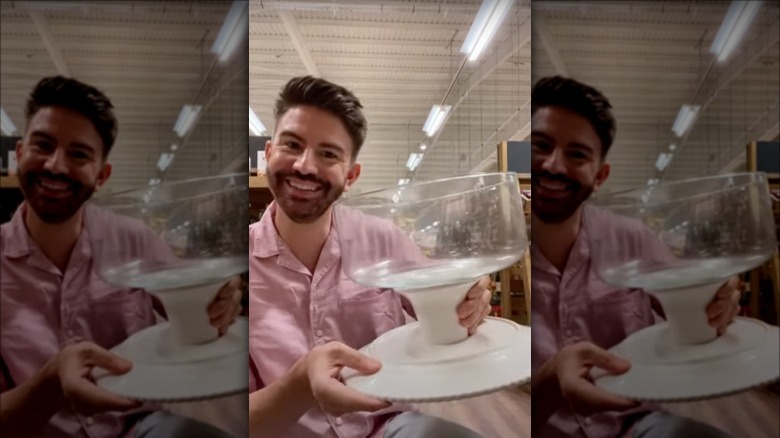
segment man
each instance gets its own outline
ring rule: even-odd
[[[616,374],[627,372],[630,363],[605,351],[635,332],[655,323],[654,312],[663,315],[657,302],[642,290],[627,290],[605,284],[592,272],[588,238],[599,233],[631,233],[637,240],[646,238],[582,203],[605,182],[610,172],[610,165],[605,160],[615,135],[616,126],[609,102],[599,91],[570,79],[554,77],[539,80],[532,92],[532,224],[533,228],[532,255],[534,302],[533,310],[534,336],[532,351],[534,397],[533,422],[534,435],[546,437],[609,437],[628,436],[649,438],[658,437],[727,437],[725,433],[698,422],[666,413],[652,406],[642,405],[597,388],[587,377],[591,367],[596,366]],[[736,316],[740,297],[736,279],[731,279],[719,291],[707,310],[710,324],[721,334]],[[598,222],[599,227],[588,227],[584,224]]]
[[[179,437],[192,436],[223,437],[228,435],[211,426],[161,411],[149,414],[150,408],[108,392],[95,385],[90,376],[93,366],[118,374],[128,372],[133,364],[107,351],[134,333],[155,324],[155,309],[162,311],[145,292],[114,287],[99,280],[95,272],[91,241],[97,238],[137,243],[138,251],[149,251],[161,243],[151,230],[128,226],[121,218],[87,204],[92,194],[100,189],[110,177],[112,166],[106,161],[117,136],[117,123],[110,100],[100,90],[75,80],[59,76],[40,80],[27,101],[25,134],[16,146],[19,183],[25,198],[10,222],[0,226],[1,279],[0,296],[0,428],[3,436],[89,437]],[[221,290],[209,309],[212,324],[222,332],[231,324],[239,310],[240,293],[234,281]],[[119,411],[134,411],[134,416],[126,417]]]
[[[355,351],[371,342],[383,333],[405,323],[404,310],[413,315],[412,307],[394,291],[364,287],[350,281],[342,271],[342,256],[338,242],[339,236],[356,229],[376,237],[374,243],[394,240],[369,223],[356,220],[335,227],[332,217],[332,204],[360,177],[361,167],[356,159],[366,136],[366,123],[359,100],[345,88],[321,79],[303,77],[290,80],[281,92],[275,108],[276,128],[273,139],[266,144],[269,184],[275,199],[259,222],[250,226],[250,363],[252,386],[260,389],[250,395],[250,431],[253,436],[318,437],[477,437],[475,433],[455,424],[421,414],[353,392],[338,380],[341,367],[348,366],[364,373],[375,373],[382,364]],[[484,278],[470,290],[458,309],[461,324],[472,333],[490,311],[488,279]]]

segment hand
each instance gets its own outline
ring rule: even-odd
[[[540,374],[552,374],[557,379],[560,395],[573,411],[585,416],[600,412],[609,411],[622,411],[639,406],[638,402],[610,393],[594,385],[590,377],[591,368],[597,367],[611,374],[620,375],[630,370],[630,363],[624,359],[612,354],[607,351],[587,342],[581,342],[563,348],[549,361],[543,365]]]
[[[207,309],[211,325],[219,330],[219,336],[223,335],[241,313],[242,309],[241,302],[242,294],[240,277],[236,277],[226,284],[219,292],[214,300]]]
[[[116,395],[97,386],[91,378],[91,373],[94,367],[100,367],[112,374],[118,375],[128,372],[132,367],[132,363],[90,342],[80,342],[66,347],[44,366],[44,372],[58,381],[63,395],[74,411],[83,415],[89,415],[109,411],[125,411],[140,406],[139,402]]]
[[[469,336],[473,335],[478,327],[491,312],[490,302],[492,294],[488,287],[490,281],[489,277],[485,276],[478,281],[468,292],[465,299],[457,308],[457,312],[461,325],[467,328]]]
[[[711,326],[717,329],[718,336],[722,335],[728,326],[734,321],[735,317],[739,314],[740,308],[741,291],[738,289],[739,281],[738,277],[732,277],[719,289],[711,303],[707,306],[706,310],[709,322]]]
[[[340,380],[340,374],[343,367],[349,367],[363,374],[374,374],[382,367],[380,362],[345,345],[336,342],[332,342],[327,344],[313,348],[304,358],[306,371],[313,397],[319,404],[323,411],[335,414],[348,413],[362,411],[372,412],[389,407],[391,403],[375,399],[352,390],[343,384]]]

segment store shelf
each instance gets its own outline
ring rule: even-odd
[[[0,187],[3,188],[18,188],[19,186],[18,180],[16,176],[17,175],[8,175],[6,176],[0,176]]]
[[[267,189],[268,185],[267,176],[265,175],[259,175],[255,176],[249,176],[249,185],[250,189]]]

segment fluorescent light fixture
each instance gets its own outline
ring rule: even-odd
[[[469,61],[475,61],[491,41],[513,2],[513,0],[484,0],[466,37],[460,51],[468,56]]]
[[[250,106],[249,109],[249,123],[250,131],[256,136],[261,136],[265,134],[266,129],[256,114]]]
[[[414,171],[416,168],[420,163],[422,159],[424,154],[422,153],[411,153],[408,160],[406,164],[406,166],[410,171]]]
[[[676,150],[676,145],[672,143],[672,144],[669,145],[669,151],[673,151],[672,152]]]
[[[658,158],[655,164],[655,166],[659,171],[663,171],[672,159],[672,153],[660,153]]]
[[[762,1],[756,1],[734,0],[731,5],[711,46],[710,52],[716,55],[719,62],[721,62],[728,58],[739,43],[744,35],[751,22],[756,15],[761,6]]]
[[[211,51],[218,56],[219,61],[223,62],[230,58],[236,50],[243,38],[248,35],[248,2],[244,1],[235,1],[231,7],[227,15],[220,31],[212,47]]]
[[[659,181],[657,178],[652,178],[648,180],[647,185],[650,186],[656,185]]]
[[[176,151],[178,147],[179,146],[175,143],[172,143],[170,148],[172,152],[173,151]]]
[[[409,183],[410,180],[408,179],[402,178],[398,180],[398,186],[403,186]]]
[[[431,138],[441,127],[451,109],[451,105],[434,105],[431,110],[427,119],[423,127],[423,131]]]
[[[202,110],[202,106],[198,105],[184,105],[174,126],[174,132],[176,132],[179,137],[183,138],[190,130],[194,125],[201,110]]]
[[[425,143],[421,143],[420,148],[421,151],[425,151],[427,149],[427,145]]]
[[[673,132],[679,137],[682,137],[691,127],[701,107],[698,105],[683,105],[680,110],[672,128]]]
[[[0,110],[0,128],[3,134],[7,136],[12,136],[16,134],[16,127],[6,113],[1,107]]]
[[[174,153],[162,153],[159,159],[158,158],[157,166],[160,171],[165,171],[165,170],[171,163],[174,157]]]
[[[160,183],[162,181],[158,178],[153,178],[149,180],[149,186],[151,187],[156,185]]]

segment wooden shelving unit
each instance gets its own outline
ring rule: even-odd
[[[2,175],[4,176],[0,176],[0,188],[18,188],[19,186],[18,180],[16,176],[17,175]]]
[[[519,323],[529,325],[531,324],[531,270],[530,249],[528,249],[519,263],[514,266],[500,272],[501,300],[501,316],[513,320]],[[530,216],[531,212],[530,205],[531,177],[530,173],[518,173],[518,183],[521,191],[524,195],[523,207],[526,230],[530,240]],[[508,142],[502,142],[497,146],[498,166],[499,171],[506,172],[508,168],[507,152]],[[515,305],[512,292],[522,290],[524,309],[519,309],[514,313]]]
[[[249,178],[250,223],[258,221],[262,213],[273,200],[273,196],[268,186],[267,176],[262,174],[257,175],[251,175]]]
[[[774,304],[774,313],[776,324],[780,325],[780,246],[768,262],[746,274],[750,287],[750,307],[749,316],[756,318],[761,318],[762,314],[761,292],[762,280],[767,280],[771,285]],[[772,172],[767,172],[769,189],[773,196],[772,203],[776,235],[780,243],[780,173]],[[758,159],[757,142],[750,142],[746,147],[746,162],[748,171],[763,171]]]

